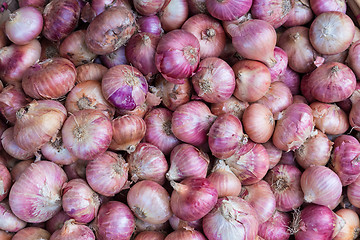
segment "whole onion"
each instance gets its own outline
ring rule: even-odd
[[[85,81],[92,80],[101,82],[101,80],[103,76],[108,69],[104,66],[100,64],[96,63],[90,63],[82,65],[81,65],[76,68],[77,73],[76,82],[76,83],[80,83]]]
[[[157,13],[161,9],[165,2],[165,0],[148,1],[146,0],[134,0],[133,2],[135,10],[142,15],[148,16],[149,15],[153,15]]]
[[[9,202],[11,209],[16,216],[22,220],[33,223],[40,223],[48,220],[56,214],[61,208],[61,197],[60,192],[63,185],[67,180],[66,174],[59,166],[54,163],[46,161],[39,161],[30,165],[13,185],[9,195]]]
[[[157,15],[153,15],[151,16],[144,16],[140,17],[137,21],[137,23],[139,27],[139,32],[141,32],[153,34],[157,36],[159,36],[161,35],[163,31],[161,27],[161,23],[159,18]]]
[[[325,12],[336,11],[344,13],[346,13],[347,6],[345,1],[343,0],[328,0],[324,1],[314,0],[310,0],[310,5],[312,10],[316,15],[320,15],[320,14]]]
[[[293,11],[290,12],[288,18],[284,24],[282,25],[286,27],[291,27],[295,26],[304,25],[311,21],[312,20],[314,15],[310,7],[310,5],[309,0],[295,0],[294,2],[294,6]]]
[[[182,25],[186,20],[188,16],[189,9],[188,5],[187,0],[166,0],[160,12],[158,13],[161,24],[161,28],[162,27],[164,31],[169,32],[176,29],[180,28]]]
[[[13,236],[12,240],[20,240],[24,239],[31,240],[38,240],[40,239],[49,240],[51,236],[51,234],[47,231],[39,227],[28,227],[19,231]]]
[[[70,240],[75,238],[79,240],[95,240],[95,236],[92,230],[88,227],[84,225],[78,224],[76,224],[74,219],[70,219],[64,223],[64,225],[61,229],[54,232],[51,236],[49,240]]]
[[[125,46],[121,46],[116,50],[112,52],[108,53],[104,55],[100,55],[99,58],[101,62],[105,67],[110,68],[115,67],[113,66],[119,65],[128,64],[128,61],[126,57],[126,51]]]
[[[15,124],[16,120],[16,112],[27,104],[29,103],[29,99],[26,96],[22,89],[13,85],[8,85],[1,91],[0,92],[0,111],[2,115],[6,118],[6,120],[13,124]]]
[[[346,61],[348,65],[353,71],[358,78],[359,78],[360,74],[360,70],[359,66],[360,62],[359,53],[360,47],[359,49],[360,44],[360,40],[352,44],[350,48],[349,49],[348,56],[346,60]]]
[[[279,211],[275,211],[275,212],[271,218],[266,222],[259,225],[259,230],[258,234],[265,239],[272,240],[285,240],[289,239],[290,235],[289,229],[290,227],[291,219],[288,213],[281,212]]]
[[[228,0],[222,1],[212,0],[208,0],[204,3],[206,3],[206,7],[209,13],[214,17],[220,20],[224,20],[229,21],[234,20],[242,16],[250,10],[253,1],[251,0]]]
[[[16,232],[22,229],[26,226],[27,223],[21,220],[15,216],[12,212],[8,203],[9,202],[4,201],[2,202],[0,202],[0,229],[9,232]],[[0,239],[2,239],[1,236]]]
[[[211,112],[217,116],[219,116],[228,113],[233,115],[240,119],[241,119],[245,110],[249,105],[249,103],[248,102],[244,102],[239,100],[233,96],[227,100],[223,102],[219,103],[215,103],[211,104]]]
[[[181,239],[194,240],[206,240],[206,239],[202,233],[193,229],[189,228],[182,228],[184,229],[179,229],[175,231],[168,234],[164,240],[177,240]]]
[[[6,129],[1,136],[1,143],[6,153],[15,158],[21,160],[25,160],[30,159],[34,156],[34,152],[25,150],[19,147],[17,143],[15,142],[14,137],[14,127],[9,127],[11,128]]]
[[[341,209],[335,212],[337,216],[342,218],[345,222],[345,224],[338,234],[333,238],[334,240],[349,239],[356,239],[359,235],[360,226],[359,217],[356,212],[350,209]]]
[[[300,92],[300,75],[287,66],[287,67],[284,74],[281,77],[280,75],[279,81],[282,81],[290,90],[293,96],[296,95],[298,95]]]

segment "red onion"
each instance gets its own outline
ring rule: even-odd
[[[189,8],[188,10],[188,5],[186,0],[166,0],[164,5],[159,13],[159,17],[161,24],[162,28],[167,32],[180,28],[185,21],[187,20],[188,14]]]
[[[188,32],[184,30],[173,30],[162,37],[159,42],[156,50],[155,59],[155,63],[157,68],[162,75],[165,79],[176,84],[183,84],[185,80],[183,79],[190,77],[196,69],[198,65],[200,57],[200,45],[198,40],[195,36]],[[170,0],[173,1],[177,0]]]
[[[192,83],[195,91],[200,98],[207,102],[216,103],[225,101],[231,97],[234,91],[235,87],[235,79],[234,72],[230,66],[222,59],[213,57],[209,57],[201,61],[198,69],[194,76],[192,76]]]
[[[103,154],[99,156],[89,163],[86,167],[86,179],[91,188],[98,193],[104,196],[113,196],[121,191],[126,182],[128,178],[128,163],[126,163],[123,157],[113,152],[108,151]]]
[[[110,122],[112,122],[113,135],[111,144],[109,149],[115,150],[119,150],[126,151],[129,153],[133,152],[140,141],[144,138],[146,130],[146,125],[145,121],[141,118],[137,116],[133,115],[125,115],[114,119]]]
[[[23,229],[18,232],[13,236],[12,240],[24,240],[22,239],[31,240],[37,240],[41,239],[45,240],[49,240],[51,235],[49,232],[41,228],[37,227],[28,227]]]
[[[154,224],[148,223],[138,218],[135,218],[135,228],[136,228],[135,232],[150,231],[159,231],[163,232],[168,230],[169,228],[169,222],[167,222],[159,224]]]
[[[86,175],[86,167],[89,162],[89,161],[78,159],[75,163],[68,165],[66,165],[63,167],[69,179],[70,180],[78,178],[86,179],[85,173]]]
[[[311,21],[314,15],[310,7],[309,0],[295,0],[294,2],[294,6],[293,11],[290,12],[288,18],[284,24],[282,26],[289,27],[304,25]]]
[[[355,27],[353,22],[349,16],[344,13],[332,11],[333,12],[325,12],[315,18],[311,25],[309,32],[309,38],[312,45],[319,53],[324,54],[336,54],[345,51],[350,45],[353,39],[355,31]],[[331,23],[331,25],[328,24]]]
[[[10,173],[6,166],[4,164],[0,164],[0,174],[1,172],[0,179],[0,201],[4,201],[2,200],[5,199],[9,193],[12,184],[11,179],[12,181]]]
[[[258,223],[260,224],[264,223],[270,219],[273,215],[275,211],[276,205],[276,200],[271,188],[269,184],[263,180],[259,181],[259,182],[249,186],[244,186],[241,192],[240,196],[245,200],[253,207],[257,214]]]
[[[103,12],[110,8],[119,6],[123,8],[126,8],[130,10],[131,7],[129,1],[127,0],[95,0],[91,1],[91,6],[94,11],[95,11],[96,15],[98,15]]]
[[[341,209],[336,212],[336,215],[344,219],[345,223],[345,224],[338,234],[333,238],[334,240],[349,239],[356,239],[359,235],[360,225],[359,221],[359,217],[356,212],[350,209]]]
[[[144,232],[140,232],[134,239],[135,240],[164,240],[166,236],[165,234],[160,232],[154,231],[142,231]]]
[[[271,218],[266,222],[259,225],[259,230],[258,234],[265,239],[270,240],[285,240],[289,239],[290,235],[289,229],[290,227],[291,218],[290,218],[289,214],[283,212],[277,211],[275,211],[275,212]]]
[[[51,235],[50,240],[71,240],[75,238],[79,240],[95,240],[95,236],[92,230],[88,227],[84,225],[76,224],[74,219],[69,219],[71,220],[66,221],[63,227],[59,230],[58,230]]]
[[[249,105],[247,102],[244,102],[239,100],[233,96],[232,96],[227,100],[223,102],[211,104],[211,112],[217,116],[219,116],[225,114],[231,114],[240,119],[241,119],[245,110]]]
[[[239,179],[243,185],[250,185],[260,181],[266,174],[269,168],[269,157],[267,152],[265,148],[261,144],[257,144],[249,140],[248,143],[239,147],[236,151],[234,155],[229,158],[225,159],[226,164],[229,165],[230,168]]]
[[[62,165],[69,165],[73,163],[79,159],[76,157],[66,148],[64,146],[62,138],[60,134],[56,137],[56,138],[51,140],[41,147],[41,151],[45,159],[49,160],[57,164]]]
[[[157,36],[160,36],[163,31],[161,27],[161,23],[159,18],[157,15],[154,15],[150,16],[144,16],[138,19],[137,22],[137,23],[139,27],[139,32],[141,32],[153,34]]]
[[[237,52],[242,56],[249,59],[261,61],[271,68],[276,64],[276,60],[274,56],[274,50],[276,42],[276,33],[274,27],[267,22],[262,20],[254,19],[245,22],[238,27],[232,34],[232,42]]]
[[[141,0],[134,0],[133,2],[135,10],[142,15],[148,16],[153,15],[160,11],[163,5],[165,4],[165,0],[157,0],[153,1]]]
[[[235,153],[237,148],[243,144],[247,143],[247,136],[243,134],[242,124],[238,118],[231,114],[225,114],[218,117],[214,122],[210,128],[208,135],[208,141],[210,149],[213,155],[218,158],[222,159],[231,157]]]
[[[42,8],[47,4],[48,0],[18,0],[19,5],[20,7],[31,6],[39,8]]]
[[[292,68],[286,67],[285,73],[281,76],[280,75],[279,81],[281,81],[287,85],[290,90],[292,94],[292,95],[296,95],[300,93],[300,75],[296,72],[291,69]]]
[[[26,160],[22,161],[19,161],[11,170],[11,178],[13,181],[14,182],[18,180],[21,175],[34,161],[35,160]]]
[[[80,15],[80,6],[78,0],[56,0],[50,2],[46,5],[43,13],[44,23],[44,27],[42,32],[43,36],[52,41],[59,41],[63,39],[71,33],[77,26]]]
[[[128,206],[123,203],[114,201],[110,201],[102,205],[99,210],[98,215],[95,220],[95,232],[98,240],[113,239],[120,239],[129,240],[135,228],[135,220],[133,215],[131,211]]]
[[[257,220],[257,216],[255,210],[244,200],[238,197],[226,197],[224,198],[219,198],[213,210],[209,214],[204,217],[203,222],[203,226],[204,232],[206,236],[209,240],[214,240],[219,239],[219,235],[223,239],[255,239],[258,229],[259,224]]]
[[[59,166],[54,163],[46,161],[39,161],[32,164],[27,168],[16,182],[12,186],[9,196],[9,202],[12,212],[19,218],[27,222],[36,223],[47,221],[57,213],[61,208],[61,198],[60,193],[62,185],[68,180],[65,173]]]
[[[270,185],[275,197],[276,201],[276,209],[280,211],[287,212],[297,208],[302,205],[303,201],[303,193],[300,186],[300,181],[301,171],[297,167],[290,165],[279,164],[269,171],[270,172],[266,175],[265,179]]]
[[[270,163],[269,168],[271,169],[278,164],[281,158],[282,154],[282,150],[278,149],[272,142],[270,139],[269,141],[263,144],[269,156],[269,161]]]
[[[0,202],[0,229],[9,232],[16,232],[22,229],[26,226],[27,223],[21,220],[14,215],[11,210],[8,203],[4,201],[5,202]],[[2,239],[1,236],[0,239]],[[0,167],[1,169],[1,164]]]
[[[0,78],[5,82],[11,84],[16,84],[21,82],[23,76],[25,71],[36,62],[40,59],[41,47],[38,40],[32,40],[28,44],[21,46],[15,44],[9,45],[11,46],[6,46],[0,49]]]
[[[218,160],[218,161],[212,170],[212,173],[208,175],[208,179],[218,192],[218,196],[219,198],[229,196],[237,196],[240,194],[241,190],[241,183],[239,179],[237,177],[231,170],[229,166],[223,161],[225,160]]]
[[[14,137],[14,127],[9,127],[11,128],[6,129],[1,136],[1,142],[4,149],[9,155],[17,159],[21,160],[25,160],[30,159],[33,157],[34,157],[34,152],[25,150],[19,147],[17,143],[15,142]]]
[[[127,65],[118,65],[113,67],[106,72],[102,79],[102,91],[105,98],[107,100],[118,109],[131,110],[135,109],[136,106],[142,105],[145,101],[146,94],[148,90],[148,86],[147,82],[145,78],[139,70],[131,66]]]
[[[325,12],[335,11],[344,13],[345,15],[347,7],[345,0],[328,0],[324,1],[316,0],[310,0],[310,5],[313,12],[317,15],[319,15]]]
[[[175,136],[180,140],[193,145],[197,146],[201,146],[207,142],[207,134],[211,126],[215,120],[216,116],[212,114],[210,110],[205,103],[198,101],[191,101],[187,103],[180,106],[173,112],[172,123],[172,131]]]
[[[108,69],[104,66],[100,64],[94,63],[89,63],[80,66],[76,68],[77,72],[76,83],[80,83],[83,82],[90,80],[98,81],[101,82],[103,76]]]
[[[283,150],[282,154],[279,164],[282,164],[295,166],[299,168],[300,167],[295,160],[295,155],[294,151],[292,151],[284,152]]]
[[[170,183],[174,190],[172,193],[170,203],[171,209],[176,216],[183,220],[188,221],[192,221],[197,220],[203,217],[211,211],[215,205],[218,197],[217,191],[212,185],[208,179],[204,178],[187,178],[179,183],[172,181]]]
[[[62,203],[63,209],[67,215],[74,219],[79,223],[88,223],[93,220],[97,213],[100,205],[100,201],[99,197],[90,187],[83,179],[73,179],[63,185],[62,190]]]
[[[329,140],[327,136],[323,132],[319,131],[315,131],[304,143],[303,145],[296,149],[295,154],[296,161],[301,167],[305,169],[312,166],[319,165],[325,166],[328,162],[330,158],[333,142]]]
[[[271,75],[269,70],[264,64],[257,61],[249,60],[241,60],[232,67],[235,74],[236,79],[236,87],[234,91],[234,96],[242,101],[249,102],[253,102],[258,100],[265,95],[265,94],[269,89],[271,82]]]
[[[56,99],[61,97],[67,94],[74,86],[76,78],[76,68],[72,62],[64,58],[51,58],[35,64],[28,69],[25,73],[22,80],[22,86],[26,94],[33,98],[38,99]]]
[[[360,193],[359,189],[360,185],[360,179],[359,176],[356,180],[347,187],[347,196],[351,204],[356,207],[360,207],[360,197],[359,193]]]
[[[293,95],[293,103],[302,103],[306,104],[308,103],[305,97],[301,95]]]
[[[291,69],[297,72],[302,73],[306,73],[312,71],[317,67],[313,64],[318,54],[315,50],[311,44],[309,40],[309,29],[305,27],[301,26],[297,26],[288,29],[281,35],[278,44],[287,54],[288,58],[288,64]]]
[[[18,110],[16,114],[17,120],[14,127],[14,138],[19,147],[25,150],[35,152],[54,137],[56,136],[63,124],[65,120],[67,112],[64,106],[59,102],[52,100],[40,100],[38,101],[34,100],[24,107]]]
[[[353,71],[357,77],[358,79],[360,76],[360,70],[359,66],[360,62],[359,54],[360,48],[359,49],[360,44],[360,40],[354,43],[353,43],[349,49],[348,56],[346,60],[346,61],[348,65]]]
[[[182,220],[174,215],[172,215],[169,220],[169,222],[171,226],[173,229],[174,230],[182,229],[187,228],[192,228],[198,231],[202,231],[202,219],[197,220],[193,221],[186,221]]]
[[[306,169],[301,176],[301,187],[304,193],[304,200],[309,203],[313,203],[323,205],[328,207],[333,208],[334,204],[338,201],[341,196],[342,190],[342,185],[340,180],[336,173],[324,166],[313,166]]]
[[[133,14],[130,10],[126,8],[121,6],[113,7],[108,9],[96,17],[90,24],[87,29],[85,40],[88,47],[91,51],[97,54],[102,55],[112,52],[116,50],[120,47],[124,45],[135,32],[135,19]]]
[[[206,7],[209,13],[214,17],[220,20],[230,21],[239,18],[250,10],[252,4],[252,0],[223,0],[219,1],[215,0],[210,0],[206,1]]]
[[[43,25],[43,19],[40,11],[33,7],[27,6],[29,7],[22,7],[10,14],[9,19],[5,23],[5,32],[10,41],[18,45],[23,45],[27,44],[34,39],[41,33]]]
[[[202,59],[210,57],[218,57],[222,52],[225,46],[226,38],[224,30],[219,22],[211,17],[205,14],[198,14],[191,17],[183,24],[182,29],[183,29],[191,33],[199,40],[200,46],[200,56]]]
[[[169,236],[168,234],[164,240],[206,240],[206,239],[202,233],[191,228],[183,228],[170,233]]]
[[[358,131],[360,130],[360,118],[359,120],[360,111],[359,102],[355,102],[357,103],[353,104],[351,110],[349,114],[349,121],[352,128]]]
[[[9,41],[5,33],[4,29],[3,28],[0,32],[0,48],[2,48],[6,46],[7,44],[8,46]],[[4,22],[7,18],[8,17],[4,17]]]
[[[267,1],[261,0],[253,0],[253,2],[251,8],[251,13],[254,18],[263,20],[268,22],[275,28],[277,28],[284,24],[287,20],[289,18],[290,14],[293,10],[294,5],[294,1],[292,0],[279,0],[275,1],[265,0]]]
[[[330,62],[322,65],[316,69],[310,74],[308,87],[309,87],[311,95],[317,100],[322,102],[329,103],[342,101],[351,96],[355,89],[356,85],[356,79],[355,75],[350,68],[345,65],[341,63],[334,62]]]
[[[170,181],[172,180],[176,181],[180,181],[185,179],[189,177],[194,177],[205,178],[207,174],[208,166],[210,162],[209,156],[205,153],[193,146],[189,144],[184,144],[184,143],[176,146],[172,151],[170,157],[170,166],[169,170],[166,174],[166,178]]]
[[[170,197],[167,191],[162,186],[155,182],[150,180],[144,180],[137,183],[131,187],[127,195],[127,201],[130,208],[134,213],[136,217],[146,222],[154,224],[158,224],[166,222],[172,215],[170,207]]]
[[[299,217],[295,218],[292,223],[295,233],[295,239],[299,240],[312,239],[318,239],[320,240],[331,239],[334,229],[336,218],[335,214],[327,207],[313,204],[312,204],[305,207],[301,212]]]
[[[288,63],[288,59],[287,55],[285,51],[278,47],[275,47],[274,52],[276,63],[273,67],[269,68],[271,75],[271,80],[272,82],[279,81],[280,79],[285,73]]]
[[[66,221],[72,219],[62,210],[59,212],[46,222],[46,230],[50,232],[51,234],[58,230],[60,230],[63,226]]]
[[[144,141],[154,145],[160,149],[165,155],[169,155],[171,151],[174,147],[180,143],[180,142],[174,135],[171,130],[171,126],[172,112],[165,108],[155,108],[148,113],[144,118],[146,125],[146,131]]]
[[[27,104],[29,103],[29,99],[26,96],[21,88],[13,86],[14,85],[7,85],[0,93],[0,111],[2,114],[6,119],[8,121],[13,124],[15,124],[16,120],[16,112]]]
[[[121,47],[114,51],[104,55],[99,56],[99,58],[102,64],[108,68],[111,68],[117,65],[119,65],[128,64],[128,60],[126,59],[125,50],[125,46],[121,46]]]
[[[40,38],[41,50],[40,60],[42,61],[47,59],[50,58],[60,57],[59,49],[60,43],[61,42],[53,42],[45,38]]]

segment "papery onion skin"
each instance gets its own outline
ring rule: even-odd
[[[206,239],[202,233],[193,229],[184,228],[182,229],[177,230],[173,232],[172,232],[166,236],[165,240],[176,240],[180,239],[195,240],[206,240]]]
[[[134,239],[135,240],[164,240],[166,236],[164,233],[155,231],[142,231],[144,232],[140,232]]]
[[[89,49],[93,52],[97,54],[102,55],[112,52],[116,50],[127,42],[131,36],[135,31],[135,21],[134,14],[129,10],[121,6],[113,7],[108,9],[96,17],[90,24],[87,29],[86,38],[86,43]]]
[[[63,142],[65,147],[74,155],[80,159],[85,160],[91,160],[103,153],[104,153],[109,146],[110,145],[113,133],[110,120],[101,112],[97,110],[88,109],[82,110],[76,112],[67,118],[63,126],[62,131]]]
[[[283,26],[287,27],[291,27],[295,26],[304,25],[311,21],[312,20],[314,15],[310,7],[309,0],[295,0],[294,6],[294,10],[289,13],[289,17],[283,25]]]
[[[121,190],[127,181],[128,177],[128,173],[129,167],[122,156],[113,152],[107,151],[90,162],[86,167],[86,179],[91,188],[98,193],[104,196],[113,196],[121,191]]]
[[[248,102],[244,102],[239,100],[233,96],[231,96],[228,100],[224,101],[225,102],[211,104],[211,112],[217,116],[219,116],[228,113],[233,115],[240,119],[241,119],[245,110],[249,105],[249,103]]]
[[[14,215],[11,210],[10,207],[6,201],[2,202],[0,202],[0,213],[1,211],[0,218],[0,229],[9,232],[16,232],[24,228],[27,224],[27,223],[21,220]],[[1,236],[0,239],[2,239]],[[0,167],[1,169],[1,165]]]
[[[76,69],[73,63],[67,59],[63,58],[51,58],[35,64],[28,69],[25,73],[22,80],[22,86],[26,94],[33,98],[38,99],[57,99],[65,95],[74,87],[76,78]]]
[[[254,209],[244,200],[238,197],[227,197],[223,198],[219,198],[213,210],[209,214],[204,217],[203,222],[203,226],[204,232],[206,236],[209,240],[216,240],[223,239],[221,240],[244,239],[255,239],[258,229],[259,224],[256,218],[256,213]]]
[[[79,240],[95,240],[95,236],[92,230],[88,227],[84,225],[78,224],[76,224],[74,219],[73,219],[66,221],[62,229],[58,230],[52,234],[49,240],[70,240],[75,238]]]
[[[214,17],[220,20],[224,20],[229,21],[234,20],[240,17],[249,11],[253,2],[252,0],[238,0],[224,1],[208,0],[204,3],[206,3],[206,7],[209,13]]]
[[[37,240],[42,239],[49,240],[51,236],[51,234],[47,231],[41,228],[37,227],[28,227],[23,229],[18,232],[13,236],[12,240],[20,240],[24,239],[31,240]]]
[[[3,201],[8,195],[12,184],[11,180],[12,180],[10,173],[6,166],[4,164],[0,164],[0,174],[1,172],[0,179],[0,201]]]
[[[89,63],[80,66],[76,68],[77,74],[76,79],[76,83],[79,83],[90,80],[98,81],[100,82],[101,81],[103,76],[108,69],[104,66],[100,64],[94,63]]]
[[[6,119],[8,121],[13,124],[15,124],[16,120],[16,111],[23,107],[27,104],[29,103],[29,99],[26,96],[22,89],[13,85],[8,85],[1,91],[0,92],[0,111],[2,114]]]
[[[55,42],[61,40],[70,34],[77,26],[80,15],[80,6],[77,0],[56,0],[52,1],[46,5],[43,13],[44,23],[44,27],[42,32],[43,36],[50,40]]]
[[[271,218],[266,222],[259,225],[259,230],[258,234],[265,239],[270,240],[285,240],[289,239],[290,235],[289,229],[290,227],[291,219],[288,213],[281,212],[279,211],[275,211],[275,212]]]
[[[342,185],[340,180],[336,173],[324,166],[314,166],[307,168],[301,176],[301,187],[304,193],[304,200],[309,203],[313,203],[330,207],[332,207],[334,203],[338,201],[341,196],[342,190]]]
[[[164,5],[159,13],[159,17],[163,30],[167,32],[180,28],[185,21],[187,20],[188,16],[189,8],[187,2],[187,0],[166,0]]]
[[[4,131],[0,138],[1,138],[1,143],[5,151],[11,156],[17,159],[22,160],[27,160],[32,158],[33,156],[34,158],[34,152],[30,151],[27,151],[23,149],[18,146],[14,139],[14,127],[10,127]]]
[[[33,223],[40,223],[48,220],[56,214],[61,208],[61,198],[60,193],[62,185],[68,180],[65,173],[59,166],[54,163],[46,161],[39,161],[32,164],[26,169],[20,177],[14,184],[11,189],[9,196],[9,202],[11,209],[16,216],[22,220]]]

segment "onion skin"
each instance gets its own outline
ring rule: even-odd
[[[0,231],[0,238],[3,240],[11,240],[14,234],[15,233],[11,233],[1,230]]]
[[[360,111],[359,102],[353,104],[351,110],[349,114],[349,121],[352,128],[358,131],[360,130],[360,121],[359,117]]]
[[[1,136],[1,142],[4,149],[6,153],[15,158],[21,160],[27,160],[32,158],[33,156],[34,158],[34,152],[24,150],[18,146],[14,139],[14,127],[9,127],[11,128],[6,129]]]
[[[67,59],[63,58],[51,58],[35,64],[28,69],[23,76],[22,85],[25,93],[31,97],[37,99],[57,99],[65,95],[74,87],[76,78],[76,69],[73,63]]]
[[[101,82],[103,76],[108,69],[104,66],[100,64],[94,63],[89,63],[80,66],[76,68],[77,74],[76,79],[76,83],[80,83],[85,81],[92,80]]]
[[[0,201],[2,201],[8,196],[10,189],[12,185],[10,172],[4,164],[0,164],[0,171],[1,175],[0,176]]]
[[[20,240],[24,239],[31,240],[38,240],[40,239],[49,240],[51,236],[51,234],[47,231],[41,228],[37,227],[28,227],[23,229],[18,232],[13,236],[12,240]]]
[[[16,232],[24,228],[27,224],[27,223],[21,220],[14,215],[11,210],[8,203],[5,200],[4,202],[0,202],[0,213],[1,211],[0,218],[0,229],[9,232]],[[0,239],[2,239],[1,236]]]
[[[148,223],[138,218],[135,218],[135,229],[136,227],[135,234],[136,232],[151,231],[159,231],[163,232],[169,229],[169,222],[167,222],[160,224],[154,224]]]
[[[164,233],[155,231],[142,231],[144,232],[140,232],[134,239],[135,240],[164,240],[166,236]]]
[[[233,96],[231,96],[228,100],[224,101],[225,102],[211,104],[211,112],[217,116],[218,116],[229,113],[240,119],[241,119],[245,110],[249,105],[249,103],[248,102],[244,102],[239,100]]]
[[[13,86],[14,85],[8,85],[1,91],[0,92],[0,111],[2,114],[6,119],[8,121],[13,124],[15,124],[16,120],[16,112],[27,104],[29,103],[29,99],[26,96],[21,88]]]
[[[135,32],[135,20],[134,15],[131,11],[126,8],[119,6],[121,7],[112,7],[108,9],[96,17],[90,24],[87,29],[86,37],[85,38],[86,44],[91,51],[97,54],[102,55],[113,52],[125,44]]]
[[[336,11],[341,12],[345,14],[346,12],[347,6],[345,1],[343,0],[332,0],[324,1],[314,0],[310,0],[310,4],[311,8],[315,15],[319,15],[325,12]]]
[[[58,134],[58,136],[42,146],[41,149],[41,153],[43,154],[44,158],[55,163],[59,165],[69,165],[77,161],[79,159],[69,152],[69,150],[64,147],[61,135]]]
[[[128,65],[128,61],[126,57],[126,50],[125,46],[121,46],[116,50],[107,54],[103,55],[100,55],[99,58],[101,62],[105,67],[110,68],[111,68],[117,65]]]
[[[288,58],[286,52],[282,49],[278,47],[275,47],[274,52],[274,56],[276,61],[277,61],[275,65],[271,68],[269,68],[271,75],[271,80],[272,82],[279,81],[281,77],[283,77],[287,68],[288,62]]]
[[[61,198],[60,193],[62,185],[68,180],[65,173],[59,166],[54,163],[46,161],[39,161],[32,164],[27,168],[16,182],[12,186],[9,196],[9,202],[11,209],[16,216],[22,220],[32,223],[40,223],[48,220],[56,214],[61,208]],[[27,179],[33,179],[30,181]]]
[[[43,36],[50,40],[55,42],[61,40],[70,34],[76,27],[78,23],[80,15],[80,6],[77,0],[57,0],[49,2],[46,6],[43,13],[44,23],[44,27],[42,32]]]
[[[184,228],[182,229],[177,230],[173,232],[172,232],[166,236],[165,240],[176,240],[180,239],[195,240],[206,240],[206,239],[202,233],[193,229]]]
[[[223,21],[229,21],[234,20],[238,18],[247,13],[250,9],[253,2],[252,0],[241,0],[225,1],[221,1],[212,0],[204,2],[206,3],[206,7],[208,11],[213,17]]]
[[[149,33],[153,34],[157,36],[160,36],[163,32],[161,25],[161,23],[159,18],[157,15],[154,15],[150,16],[144,16],[140,17],[137,21],[137,23],[139,27],[139,32]]]
[[[187,227],[192,228],[198,231],[202,231],[202,219],[197,220],[193,221],[186,221],[182,220],[176,216],[174,215],[172,215],[169,220],[170,225],[173,230],[175,230],[182,229]]]
[[[52,234],[49,240],[70,240],[75,238],[79,240],[95,240],[95,236],[91,229],[88,227],[84,225],[76,224],[74,219],[73,219],[66,221],[64,225],[61,230],[58,230]]]
[[[187,0],[166,0],[160,12],[158,13],[161,24],[162,27],[164,31],[169,32],[176,29],[180,28],[187,19],[188,17],[189,8],[188,5]]]
[[[285,240],[289,239],[290,235],[289,229],[290,227],[291,219],[288,213],[281,212],[279,211],[275,211],[275,212],[271,218],[266,222],[259,225],[259,230],[258,234],[265,239],[272,240]]]

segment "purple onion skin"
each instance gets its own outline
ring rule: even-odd
[[[139,32],[142,32],[151,33],[157,36],[160,36],[163,32],[162,28],[161,27],[161,23],[159,17],[156,15],[152,15],[154,16],[144,16],[140,18],[137,22],[137,23],[139,27]]]
[[[120,88],[110,96],[109,101],[113,103],[118,108],[127,110],[131,110],[135,109],[136,105],[136,104],[133,98],[132,97],[132,88],[129,86],[122,86],[124,87]]]
[[[99,56],[99,58],[102,64],[108,68],[109,68],[113,67],[117,65],[128,64],[128,60],[126,59],[125,52],[125,46],[123,46],[112,52],[108,54]]]

